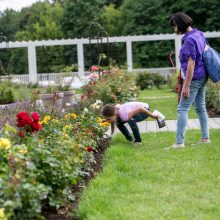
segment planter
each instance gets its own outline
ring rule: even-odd
[[[45,110],[49,112],[51,112],[55,110],[57,111],[61,111],[62,110],[62,106],[63,92],[57,92],[59,93],[49,94],[40,94],[40,99],[42,100],[42,104]]]
[[[63,94],[64,95],[63,98],[62,102],[62,106],[64,109],[67,105],[68,104],[72,105],[76,100],[75,99],[75,91],[73,90],[69,90],[71,91],[64,91]]]

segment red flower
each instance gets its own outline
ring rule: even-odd
[[[91,146],[89,146],[85,149],[89,152],[95,151],[93,150],[95,149]]]
[[[32,131],[38,131],[42,128],[41,124],[40,124],[37,122],[33,122],[31,125]]]
[[[28,132],[33,131],[31,132],[38,131],[42,128],[41,124],[39,124],[40,117],[38,113],[34,112],[33,112],[31,116],[33,117],[31,119],[30,115],[26,112],[20,112],[15,116],[17,117],[16,122],[17,120],[17,126],[19,127],[26,128],[24,129]],[[17,134],[21,137],[22,135],[21,133]]]
[[[18,134],[19,137],[23,138],[25,136],[23,132],[24,131],[19,131]]]
[[[17,126],[19,127],[23,127],[30,126],[32,122],[32,120],[30,116],[29,116],[27,112],[21,112],[16,115],[17,119],[16,122],[17,120]]]
[[[33,112],[32,115],[32,119],[33,117],[34,122],[39,122],[40,118],[39,114],[37,112]]]

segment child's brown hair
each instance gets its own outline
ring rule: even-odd
[[[108,104],[104,105],[102,112],[102,115],[105,117],[110,117],[115,116],[117,109],[115,105],[113,104]],[[116,123],[111,123],[111,134],[115,133],[114,132],[114,124]]]

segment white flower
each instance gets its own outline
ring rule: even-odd
[[[69,106],[71,106],[71,103],[66,103],[67,108]]]
[[[88,112],[88,109],[86,108],[84,108],[84,112]]]

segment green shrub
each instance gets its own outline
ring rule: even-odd
[[[147,89],[151,89],[153,85],[153,81],[152,74],[148,73],[139,73],[136,78],[136,85],[140,87],[141,90]]]
[[[0,104],[8,104],[13,102],[26,100],[31,99],[32,89],[30,89],[25,85],[21,85],[14,83],[13,83],[9,81],[2,81],[4,82],[0,82]]]
[[[220,110],[220,98],[219,94],[220,88],[220,83],[217,83],[215,84],[210,81],[208,81],[206,88],[206,104],[208,108],[214,108],[218,110]]]
[[[91,80],[88,84],[83,87],[82,88],[82,93],[88,98],[91,103],[93,103],[97,100],[101,100],[104,104],[109,103],[122,103],[127,101],[131,98],[137,97],[138,95],[138,89],[136,85],[135,84],[135,76],[132,74],[119,69],[114,69],[114,70],[107,72],[109,73],[104,74],[97,80]]]
[[[0,87],[0,104],[4,104],[13,103],[15,100],[14,94],[12,89],[10,88],[6,88],[2,87],[1,89]]]
[[[171,90],[172,88],[172,91],[176,91],[177,90],[178,82],[178,76],[179,72],[177,70],[176,72],[172,74],[169,76],[168,77],[168,85]]]
[[[161,87],[167,83],[167,82],[166,78],[158,73],[153,73],[143,72],[145,73],[141,73],[137,74],[136,81],[136,85],[140,87],[141,90],[147,89],[151,89],[154,85],[155,86],[160,89],[161,89]]]
[[[161,89],[163,85],[165,85],[167,82],[166,78],[160,74],[158,73],[154,73],[156,74],[152,74],[152,79],[155,86],[159,89]]]

